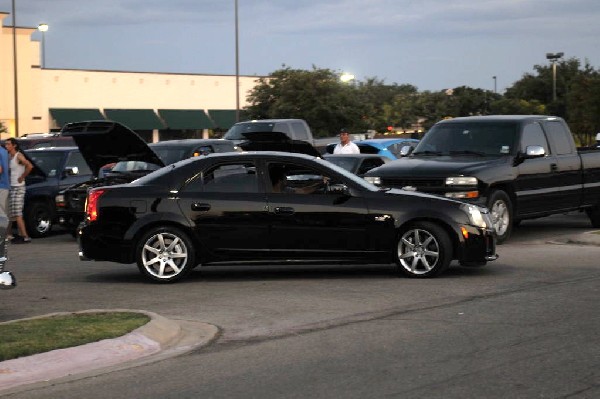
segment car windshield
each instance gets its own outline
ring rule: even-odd
[[[249,122],[245,123],[241,123],[233,125],[224,136],[225,139],[232,140],[243,140],[246,138],[243,133],[254,132],[269,132],[273,131],[274,123],[270,122]]]
[[[158,170],[161,166],[141,161],[119,161],[110,171],[110,173],[124,173],[140,171],[151,171]]]
[[[315,158],[315,161],[337,172],[366,190],[371,191],[379,191],[380,188],[368,182],[362,178],[356,175],[337,165],[332,163],[327,160],[319,158]]]
[[[341,167],[346,170],[350,172],[353,172],[356,168],[357,159],[349,157],[340,157],[330,156],[325,158],[328,161],[336,165]]]
[[[481,156],[500,156],[514,153],[518,127],[515,122],[471,122],[467,123],[442,123],[434,126],[423,138],[413,151],[413,155],[458,155]]]

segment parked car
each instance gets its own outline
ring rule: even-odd
[[[77,147],[53,147],[33,149],[23,151],[24,155],[30,160],[34,167],[33,171],[26,177],[26,191],[23,217],[29,235],[33,237],[46,237],[51,231],[57,220],[55,198],[58,192],[70,186],[91,179],[92,171]]]
[[[374,263],[398,263],[400,272],[413,277],[431,277],[444,271],[455,258],[464,266],[481,266],[496,258],[494,233],[487,209],[452,199],[401,190],[382,190],[340,167],[322,159],[301,154],[274,152],[233,152],[189,159],[160,169],[126,185],[92,188],[87,197],[86,217],[78,229],[79,259],[118,262],[127,264],[136,262],[141,273],[150,280],[165,283],[181,280],[196,266],[225,262],[280,261],[310,260],[314,262],[355,261]],[[283,171],[286,181],[298,188],[320,185],[312,194],[304,194],[307,190],[274,192],[272,177]]]
[[[16,287],[16,280],[13,274],[9,271],[5,269],[5,265],[8,259],[6,242],[8,223],[8,218],[5,216],[0,216],[0,289],[10,289]]]
[[[252,120],[235,123],[224,135],[224,139],[232,140],[237,144],[248,139],[245,133],[258,132],[279,132],[284,134],[290,139],[304,141],[314,145],[314,140],[312,132],[306,121],[302,119],[263,119],[261,120]]]
[[[40,148],[57,147],[69,147],[76,146],[72,138],[63,136],[58,133],[35,133],[33,134],[29,134],[19,137],[17,141],[21,150]]]
[[[253,131],[242,133],[243,141],[239,141],[237,145],[238,149],[244,151],[274,151],[298,153],[319,157],[321,157],[321,155],[313,145],[307,141],[290,139],[287,135],[281,132],[271,131],[264,132],[262,131]]]
[[[569,128],[563,119],[553,116],[527,115],[502,115],[492,116],[463,117],[440,121],[431,128],[410,155],[370,171],[364,178],[383,187],[406,188],[464,200],[476,204],[489,207],[500,244],[510,237],[512,226],[523,220],[577,210],[586,210],[593,227],[600,227],[600,154],[599,150],[578,151]]]
[[[68,187],[58,193],[55,198],[57,216],[60,225],[73,233],[78,225],[83,219],[85,214],[84,207],[88,189],[95,187],[122,184],[130,182],[164,166],[186,158],[221,152],[234,151],[234,145],[231,141],[222,139],[206,139],[170,140],[151,144],[147,144],[134,132],[120,123],[108,121],[90,121],[68,124],[63,129],[63,134],[73,138],[80,149],[86,161],[92,168],[92,175],[89,179]]]
[[[372,169],[391,161],[387,157],[373,154],[324,154],[323,158],[328,161],[347,170],[352,173],[357,175],[363,177],[365,173]]]
[[[366,154],[378,154],[386,157],[392,160],[399,159],[401,156],[400,151],[403,146],[410,146],[414,148],[418,144],[419,140],[415,139],[403,139],[393,138],[391,139],[369,139],[353,142],[358,146],[361,153]],[[330,143],[326,149],[327,153],[332,154],[337,143]]]

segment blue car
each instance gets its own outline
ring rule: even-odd
[[[354,142],[359,148],[361,153],[366,154],[376,154],[387,157],[392,160],[400,159],[400,149],[404,146],[409,146],[416,147],[419,141],[418,139],[390,138],[385,138],[383,139],[368,139]],[[327,146],[326,152],[332,154],[337,143],[332,143]]]

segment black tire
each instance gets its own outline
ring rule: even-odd
[[[54,217],[54,212],[49,203],[40,201],[27,204],[24,210],[24,220],[27,232],[31,237],[40,238],[48,236],[52,230]]]
[[[494,190],[489,197],[487,206],[490,211],[490,215],[492,219],[493,226],[496,232],[497,242],[498,245],[503,244],[511,235],[513,224],[513,212],[512,203],[508,195],[503,190]]]
[[[591,223],[593,228],[599,228],[600,226],[600,205],[598,205],[591,208],[586,209],[586,212]]]
[[[446,231],[437,224],[430,222],[415,222],[404,229],[399,233],[397,243],[397,250],[395,258],[399,271],[403,274],[410,277],[423,278],[432,277],[439,274],[448,268],[453,257],[453,248],[451,240]]]
[[[192,242],[186,233],[175,227],[165,226],[151,229],[140,237],[135,254],[138,267],[141,273],[146,277],[155,282],[164,283],[172,283],[180,280],[187,276],[192,269],[196,266],[195,261],[195,254]]]

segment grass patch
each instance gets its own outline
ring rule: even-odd
[[[81,313],[51,316],[51,317],[20,321],[6,324],[0,324],[0,361],[12,359],[58,349],[73,347],[105,339],[114,338],[124,335],[149,322],[151,318],[145,314],[129,312],[100,312],[96,313]]]

